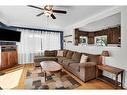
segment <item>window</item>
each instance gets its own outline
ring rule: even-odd
[[[85,36],[80,36],[80,44],[83,45],[87,45],[87,37]]]
[[[100,46],[107,46],[107,35],[103,35],[105,36],[96,36],[95,39],[95,45]]]
[[[19,29],[17,30],[21,31],[21,42],[19,43],[18,44],[19,61],[19,63],[23,64],[24,63],[32,63],[34,62],[33,58],[34,60],[34,56],[39,55],[40,55],[46,50],[57,50],[61,48],[61,44],[59,43],[61,43],[60,34],[59,32],[55,32],[41,31],[33,30],[23,29]]]

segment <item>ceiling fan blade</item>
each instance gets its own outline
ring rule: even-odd
[[[53,12],[57,13],[61,13],[66,14],[67,12],[68,11],[58,10],[53,10]]]
[[[26,5],[29,7],[35,8],[43,10],[44,9],[36,6],[30,5]]]
[[[41,13],[35,16],[40,16],[44,14],[44,12]]]
[[[55,14],[51,14],[51,16],[54,20],[55,19],[57,18],[53,15]]]

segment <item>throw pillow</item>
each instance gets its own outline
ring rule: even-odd
[[[80,63],[86,63],[88,58],[89,57],[83,54],[82,55],[80,61]]]
[[[63,57],[63,50],[58,50],[57,52],[57,56],[59,56]]]

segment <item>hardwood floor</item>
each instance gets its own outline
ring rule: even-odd
[[[65,70],[65,72],[66,72],[81,84],[83,86],[81,86],[76,89],[82,89],[83,90],[88,89],[86,90],[94,89],[98,89],[96,90],[104,89],[106,90],[109,89],[107,90],[111,89],[115,89],[113,87],[108,84],[105,83],[99,80],[94,79],[94,80],[89,81],[85,83],[78,78],[76,77],[72,74]],[[26,64],[28,65],[24,65],[23,68],[23,73],[22,73],[18,86],[14,89],[23,89],[24,85],[24,81],[26,77],[25,76],[27,72],[27,70],[35,68],[34,67],[34,65],[32,64]]]

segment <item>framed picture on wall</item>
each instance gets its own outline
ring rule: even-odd
[[[107,46],[107,35],[103,35],[105,36],[96,36],[95,39],[95,45],[100,46]]]

